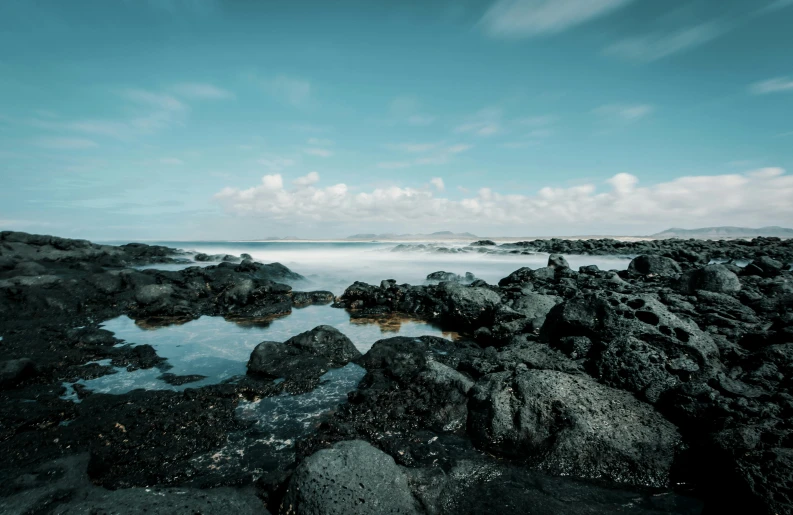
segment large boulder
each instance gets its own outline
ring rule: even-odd
[[[738,292],[741,288],[740,280],[736,274],[723,265],[717,264],[713,264],[687,272],[681,276],[680,281],[679,289],[685,293],[691,294],[699,290],[703,290],[718,293],[724,293],[729,294]]]
[[[296,377],[301,375],[310,376],[320,375],[333,368],[338,368],[361,356],[352,341],[334,327],[323,325],[293,337],[283,343],[268,341],[262,342],[253,350],[247,366],[249,374],[272,378],[283,378]]]
[[[528,267],[522,267],[499,281],[498,285],[503,287],[517,285],[522,285],[531,282],[533,278],[532,269]]]
[[[547,295],[531,292],[525,292],[520,296],[508,304],[513,310],[523,315],[528,319],[533,321],[535,326],[539,329],[544,322],[547,315],[553,307],[562,302],[562,298],[552,295]]]
[[[752,261],[752,262],[745,267],[744,272],[747,275],[754,275],[766,277],[774,277],[780,274],[785,267],[783,263],[767,256],[760,256]]]
[[[443,271],[437,271],[427,275],[427,281],[441,282],[446,281],[450,281],[459,282],[461,279],[461,277],[455,273]]]
[[[436,291],[436,296],[446,308],[443,318],[452,323],[459,324],[471,330],[491,323],[495,310],[501,303],[501,298],[499,294],[487,288],[482,287],[462,286],[456,283],[446,282],[440,284]]]
[[[549,313],[541,331],[541,338],[552,346],[566,350],[568,337],[585,337],[593,342],[593,349],[589,354],[595,368],[606,384],[631,391],[655,403],[661,394],[682,382],[696,381],[705,383],[722,369],[719,359],[719,350],[710,335],[702,331],[695,323],[672,312],[653,295],[611,295],[591,294],[574,298],[556,306]]]
[[[629,265],[628,269],[643,275],[650,275],[671,276],[680,274],[682,270],[679,264],[671,258],[655,255],[640,255],[632,260]]]
[[[394,462],[393,458],[362,440],[337,442],[333,447],[318,451],[301,462],[290,479],[289,485],[281,506],[281,514],[314,515],[358,515],[394,513],[406,515],[419,513],[416,502],[412,495],[405,472]]]
[[[563,255],[559,254],[550,254],[547,265],[548,267],[559,268],[570,268],[569,264]]]
[[[395,382],[398,395],[388,395],[389,402],[394,402],[399,406],[396,410],[405,413],[405,407],[409,407],[408,416],[412,416],[411,425],[421,423],[438,431],[453,432],[465,427],[467,416],[467,395],[474,383],[469,377],[454,368],[459,364],[459,358],[466,355],[466,351],[459,345],[437,337],[423,336],[419,338],[397,337],[377,341],[372,347],[357,363],[367,369],[368,373],[363,382],[367,387],[357,393],[363,396],[373,397],[383,388],[390,389]],[[469,347],[469,351],[474,354],[478,353],[477,347]],[[385,405],[378,401],[377,408],[382,409]],[[400,399],[400,395],[408,396]]]
[[[31,376],[35,375],[36,371],[36,367],[33,361],[27,358],[0,361],[0,388],[9,387]]]
[[[481,379],[473,388],[469,405],[469,430],[476,441],[485,448],[506,454],[526,458],[549,473],[594,479],[603,479],[639,486],[666,487],[680,437],[675,427],[652,408],[626,392],[603,385],[588,377],[547,370],[531,370],[519,366],[515,370],[490,374]]]

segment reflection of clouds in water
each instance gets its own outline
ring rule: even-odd
[[[203,317],[189,322],[160,326],[138,323],[125,316],[106,321],[102,326],[127,344],[134,345],[147,344],[152,346],[158,355],[167,359],[168,373],[180,376],[198,374],[206,378],[181,385],[172,385],[159,378],[164,371],[157,368],[128,371],[117,366],[115,374],[77,382],[94,392],[121,394],[139,388],[154,390],[178,390],[218,383],[245,374],[247,362],[253,349],[262,341],[283,341],[319,325],[333,326],[350,338],[363,354],[379,339],[395,336],[413,336],[432,335],[452,339],[456,334],[443,332],[427,322],[394,316],[375,319],[351,319],[347,311],[325,305],[293,309],[292,314],[264,323],[244,323],[227,321],[220,317]],[[67,398],[76,399],[73,389],[67,384]]]
[[[444,253],[415,251],[403,252],[391,252],[397,243],[333,242],[226,242],[222,243],[200,242],[158,242],[168,246],[193,250],[210,254],[226,254],[239,255],[246,252],[256,260],[264,263],[279,262],[308,278],[311,282],[294,284],[299,289],[327,289],[339,296],[352,282],[359,281],[377,284],[384,279],[395,279],[398,283],[423,284],[429,273],[442,270],[462,275],[469,272],[493,285],[520,267],[540,268],[547,264],[548,254],[516,254],[496,255],[476,252]],[[626,268],[630,260],[623,257],[566,255],[567,259],[573,268],[594,264],[605,270]],[[443,244],[449,248],[465,246],[458,243]]]
[[[397,314],[388,314],[377,317],[367,317],[351,318],[350,323],[354,325],[366,326],[369,325],[376,325],[384,337],[401,336],[419,336],[431,333],[424,332],[428,323]],[[458,332],[451,331],[440,331],[440,334],[434,334],[437,331],[432,331],[434,336],[440,336],[447,339],[454,340],[461,338]],[[422,334],[414,334],[419,332]]]

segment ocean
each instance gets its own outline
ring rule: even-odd
[[[307,283],[291,285],[297,289],[327,290],[339,295],[356,280],[378,285],[382,279],[395,279],[399,284],[406,283],[416,285],[425,284],[427,275],[438,270],[463,275],[468,272],[492,284],[497,284],[499,280],[521,267],[539,268],[547,264],[548,255],[540,253],[528,255],[515,254],[499,255],[473,252],[459,253],[442,253],[435,251],[393,251],[399,245],[419,245],[427,242],[358,242],[336,241],[309,242],[279,241],[253,242],[183,241],[158,241],[149,243],[209,254],[229,254],[237,256],[243,253],[250,254],[254,260],[264,263],[278,262],[307,278]],[[605,270],[621,270],[627,268],[630,258],[622,256],[588,256],[568,255],[566,257],[572,268],[594,264]],[[450,249],[459,248],[469,244],[460,242],[452,243],[445,242],[437,244]],[[153,268],[175,269],[186,265],[152,265]]]

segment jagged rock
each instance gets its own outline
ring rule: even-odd
[[[288,378],[300,375],[317,376],[332,368],[338,368],[361,356],[359,352],[348,338],[334,327],[323,325],[295,336],[283,343],[267,341],[258,344],[252,353],[247,366],[249,374],[272,378]]]
[[[426,278],[429,281],[436,281],[440,282],[445,281],[450,281],[459,282],[461,278],[459,275],[449,272],[442,271],[439,271],[428,274]]]
[[[629,390],[655,403],[663,392],[683,381],[708,381],[721,369],[718,349],[711,337],[693,323],[674,314],[653,295],[610,295],[591,294],[566,301],[550,310],[541,331],[541,339],[560,348],[565,337],[587,337],[595,343],[591,358],[601,378],[609,385]]]
[[[548,259],[548,267],[559,268],[569,268],[569,264],[562,254],[551,254]]]
[[[766,277],[774,277],[780,274],[780,273],[784,268],[784,263],[766,256],[760,256],[754,260],[744,268],[744,273],[747,275],[756,275]]]
[[[554,474],[603,479],[634,485],[661,487],[668,485],[670,471],[680,439],[676,428],[648,405],[637,400],[631,394],[602,385],[587,377],[546,370],[532,370],[518,368],[513,372],[503,372],[488,375],[476,383],[469,406],[469,426],[476,441],[485,447],[506,454],[528,458],[544,470]]]

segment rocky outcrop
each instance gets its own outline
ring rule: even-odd
[[[361,356],[352,341],[334,327],[323,325],[295,336],[283,343],[266,341],[258,344],[252,353],[247,366],[248,373],[272,379],[302,376],[319,376],[333,368],[338,368]]]
[[[622,391],[604,386],[589,378],[553,371],[518,368],[513,372],[502,372],[485,376],[475,386],[469,408],[469,422],[474,438],[487,448],[507,454],[529,458],[541,468],[554,474],[603,479],[635,485],[666,487],[680,437],[675,427],[649,406]]]

